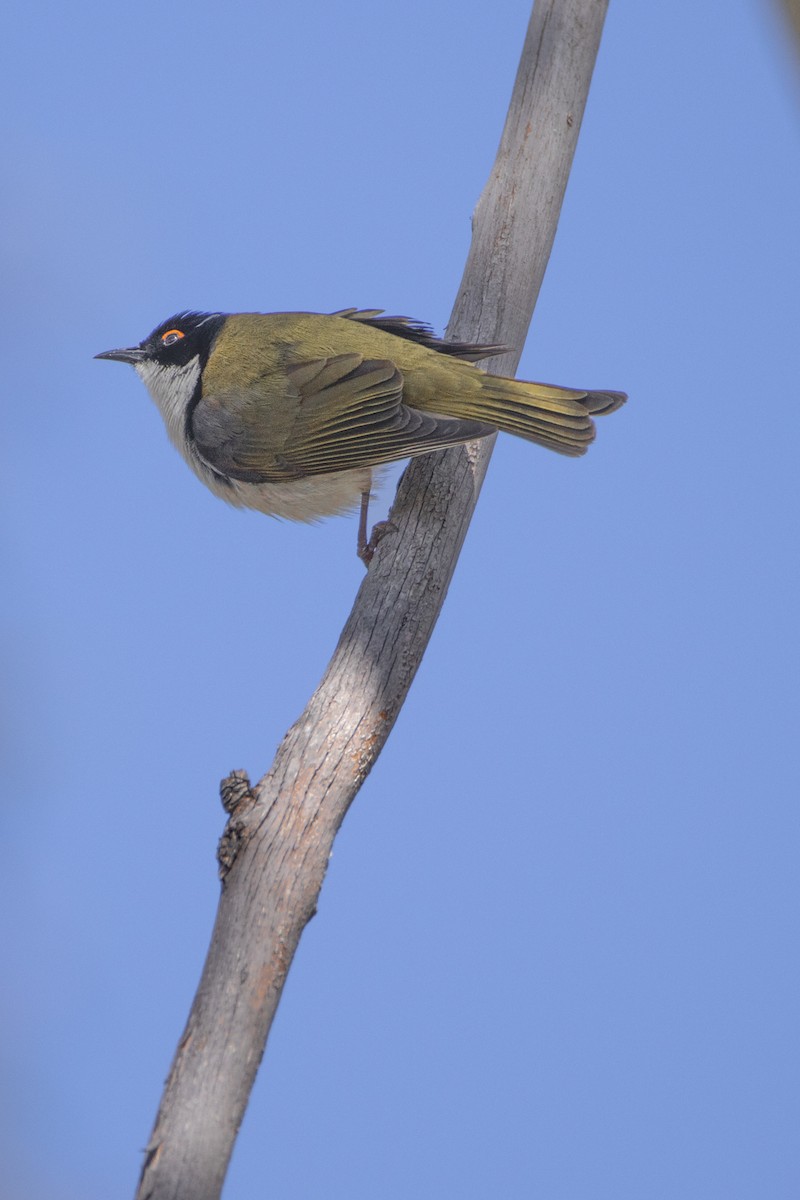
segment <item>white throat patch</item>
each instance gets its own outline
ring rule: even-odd
[[[182,454],[186,455],[187,451],[185,425],[187,409],[200,376],[200,360],[198,355],[184,366],[164,366],[152,361],[147,361],[135,364],[135,370],[146,386],[161,412],[171,439]]]

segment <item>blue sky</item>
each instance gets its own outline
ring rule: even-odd
[[[797,566],[799,78],[777,14],[769,5],[612,2],[553,255],[520,367],[520,376],[630,392],[628,408],[602,424],[590,455],[577,463],[502,437],[435,636],[391,740],[340,832],[316,918],[304,934],[233,1160],[225,1199],[546,1197],[550,1200],[794,1198],[798,1193]],[[134,372],[91,359],[97,351],[137,340],[178,308],[287,310],[379,306],[445,326],[469,245],[470,215],[492,163],[529,14],[527,1],[366,4],[108,6],[89,0],[73,9],[34,4],[9,15],[1,54],[7,176],[0,225],[4,282],[3,553],[9,568],[2,594],[4,911],[2,1157],[11,1200],[103,1200],[132,1192],[166,1072],[198,979],[216,907],[217,781],[235,766],[258,778],[322,672],[361,577],[352,519],[305,529],[225,508],[186,471]]]

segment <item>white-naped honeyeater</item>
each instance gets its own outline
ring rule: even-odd
[[[371,310],[348,309],[329,315],[312,313],[232,314],[184,311],[162,323],[137,346],[104,352],[95,357],[133,364],[160,409],[170,437],[195,473],[216,495],[232,504],[307,523],[361,506],[357,553],[368,563],[375,543],[367,537],[367,509],[376,468],[503,430],[572,457],[584,454],[595,435],[594,417],[614,412],[626,398],[617,391],[586,391],[489,375],[474,363],[505,351],[505,347],[442,341],[424,323]]]

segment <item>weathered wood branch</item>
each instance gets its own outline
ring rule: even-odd
[[[303,929],[314,912],[336,832],[390,732],[416,672],[446,594],[492,449],[490,438],[480,443],[417,459],[403,476],[390,518],[399,532],[381,541],[328,668],[302,716],[287,733],[267,774],[253,789],[241,772],[223,783],[223,800],[231,816],[220,847],[223,888],[209,951],[195,1000],[171,1069],[142,1171],[137,1200],[215,1200],[219,1193],[286,976]],[[456,339],[499,342],[513,348],[492,367],[507,374],[516,368],[552,244],[606,12],[607,0],[536,0],[496,162],[474,215],[472,244],[448,333]]]

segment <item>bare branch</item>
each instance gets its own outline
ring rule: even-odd
[[[270,770],[253,790],[241,772],[223,782],[223,800],[231,815],[220,849],[223,889],[208,956],[193,1007],[168,1080],[142,1172],[138,1200],[214,1200],[220,1193],[229,1159],[290,964],[303,929],[314,912],[336,832],[390,732],[417,669],[441,608],[490,457],[492,438],[480,443],[417,459],[403,476],[390,518],[399,531],[381,542],[325,675],[301,717],[285,736]],[[538,0],[531,19],[498,156],[474,217],[473,242],[448,332],[453,339],[501,342],[514,348],[494,368],[512,374],[519,357],[554,236],[605,15],[608,0]]]

